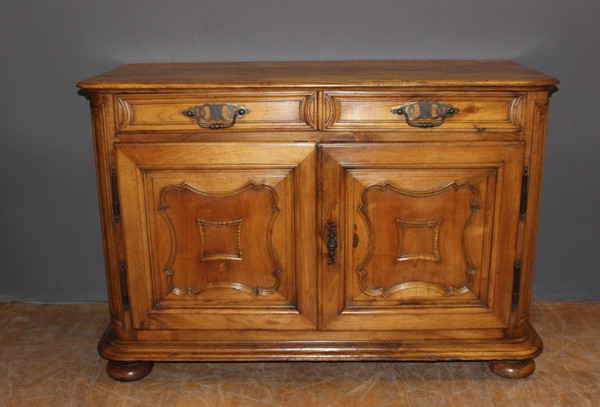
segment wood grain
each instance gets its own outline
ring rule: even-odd
[[[425,86],[494,87],[498,86],[529,87],[547,87],[558,83],[556,79],[542,73],[521,66],[511,61],[454,60],[450,61],[428,60],[407,60],[399,61],[389,60],[387,61],[310,61],[288,62],[254,62],[159,64],[135,64],[125,65],[112,71],[79,82],[77,86],[92,90],[120,89],[133,90],[225,88],[290,87],[295,88],[318,87],[371,87],[383,86],[416,87]]]
[[[141,377],[150,370],[127,362],[233,360],[488,360],[493,371],[502,376],[523,377],[532,373],[543,344],[529,322],[529,316],[548,106],[548,92],[558,80],[509,61],[326,61],[183,64],[133,64],[78,83],[91,96],[95,149],[111,317],[111,323],[99,346],[101,354],[114,362],[108,371],[114,378]],[[227,103],[251,110],[226,129],[223,120],[203,126],[182,112],[197,104],[218,112]],[[391,111],[397,106],[416,106],[418,113],[411,119]],[[336,246],[336,259],[328,258],[328,244]],[[457,110],[447,117],[439,117],[449,105]],[[334,223],[338,238],[328,235]],[[120,216],[114,216],[113,207],[120,207]]]

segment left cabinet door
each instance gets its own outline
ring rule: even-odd
[[[315,145],[311,143],[259,143],[224,142],[217,143],[119,143],[115,145],[116,163],[132,322],[136,331],[145,331],[145,337],[152,337],[152,331],[179,330],[262,330],[316,329],[315,190]]]

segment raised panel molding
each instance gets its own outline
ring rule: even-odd
[[[413,220],[396,218],[396,224],[398,231],[397,237],[398,241],[396,253],[396,261],[421,260],[440,262],[439,241],[439,231],[442,220],[441,218],[430,220]],[[423,247],[423,251],[419,253],[419,249],[410,251],[407,247],[411,242],[410,236],[411,232],[429,233],[430,248]]]
[[[467,97],[463,94],[450,92],[441,93],[434,98],[430,95],[395,92],[326,92],[324,96],[325,110],[324,130],[345,130],[361,128],[371,131],[380,130],[384,131],[389,130],[400,131],[411,130],[415,128],[408,125],[405,120],[400,120],[397,114],[392,114],[392,108],[416,101],[429,102],[439,104],[449,104],[457,108],[458,113],[451,116],[444,122],[443,131],[475,131],[480,133],[500,131],[505,132],[514,132],[523,130],[523,95],[512,93],[483,93],[473,97]],[[441,130],[433,127],[433,131]]]
[[[201,261],[222,260],[243,260],[241,237],[242,224],[243,218],[241,217],[236,219],[227,221],[214,221],[198,218],[196,219],[199,228],[201,241],[200,243],[201,257]],[[216,241],[220,242],[230,243],[229,253],[225,250],[211,250],[210,245]],[[228,231],[234,236],[226,236]],[[217,229],[210,233],[208,231],[213,229]]]
[[[464,294],[470,291],[474,275],[477,271],[468,249],[467,238],[472,220],[480,209],[480,193],[478,189],[471,185],[454,182],[430,191],[417,191],[405,189],[395,186],[390,181],[383,184],[372,185],[363,191],[360,205],[358,210],[367,227],[368,233],[368,241],[366,255],[356,272],[360,277],[360,288],[366,295],[388,297],[400,291],[418,288],[428,288],[442,293],[447,296]],[[367,198],[370,192],[375,190],[413,197],[423,198],[441,195],[447,192],[464,190],[469,191],[472,195],[470,202],[470,212],[462,231],[462,252],[466,265],[464,283],[460,286],[444,286],[428,281],[407,281],[387,287],[371,287],[367,281],[369,274],[368,268],[374,251],[372,242],[375,231],[367,212],[368,205]],[[429,220],[409,220],[396,217],[396,224],[398,228],[397,242],[396,261],[440,261],[439,246],[445,243],[439,241],[439,229],[444,218]],[[402,230],[407,227],[427,228],[431,230],[431,251],[427,253],[413,253],[405,254],[401,253],[402,243]]]
[[[158,210],[169,226],[171,245],[170,255],[167,263],[163,268],[163,273],[167,276],[169,287],[174,294],[196,296],[205,291],[218,288],[225,288],[237,290],[253,296],[264,296],[275,293],[281,284],[280,276],[282,268],[272,242],[272,234],[274,224],[280,211],[277,194],[273,188],[267,185],[261,185],[251,182],[236,190],[222,193],[207,192],[201,190],[186,181],[179,185],[164,188],[161,192],[160,200],[161,204]],[[175,270],[174,265],[177,254],[178,242],[176,229],[172,218],[169,213],[168,196],[172,193],[188,191],[200,196],[223,197],[243,194],[248,191],[257,191],[260,190],[268,191],[271,197],[270,205],[272,210],[267,226],[266,234],[268,253],[273,269],[273,282],[271,286],[265,287],[259,285],[251,286],[240,282],[230,281],[217,281],[199,286],[178,287],[174,282]],[[201,247],[198,248],[201,260],[242,261],[241,233],[242,217],[228,221],[211,221],[204,219],[194,218],[200,227]],[[206,246],[208,237],[205,230],[206,226],[219,227],[235,227],[235,234],[233,240],[234,253],[206,253]]]
[[[316,129],[316,92],[273,92],[262,97],[258,97],[251,93],[237,93],[233,94],[221,93],[214,94],[206,93],[199,93],[181,98],[164,93],[159,97],[149,97],[143,94],[131,94],[115,96],[115,102],[118,114],[116,121],[119,132],[134,132],[155,131],[159,129],[163,131],[176,131],[180,130],[195,131],[204,131],[194,119],[182,113],[193,106],[209,104],[233,104],[243,106],[247,109],[247,114],[240,118],[228,131],[275,128],[298,129]]]

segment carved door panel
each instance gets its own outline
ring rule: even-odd
[[[132,317],[135,328],[140,330],[197,329],[239,330],[244,329],[314,329],[316,323],[314,222],[315,204],[315,145],[310,143],[222,143],[118,144],[115,148]]]
[[[507,327],[510,311],[510,297],[519,219],[519,209],[524,147],[521,142],[455,144],[422,143],[353,145],[322,145],[320,149],[323,178],[322,229],[335,222],[338,235],[337,259],[320,262],[323,272],[322,302],[324,327],[328,329],[375,329],[379,330],[444,329],[499,329]]]

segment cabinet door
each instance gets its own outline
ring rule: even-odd
[[[146,144],[122,143],[116,145],[116,161],[130,302],[134,328],[140,330],[198,329],[207,330],[265,330],[314,329],[316,324],[315,283],[316,278],[315,217],[315,145],[310,143],[178,143]]]
[[[322,184],[321,229],[323,234],[321,303],[324,328],[335,330],[390,330],[499,329],[507,327],[510,314],[513,268],[516,250],[524,147],[521,142],[445,143],[325,144],[320,146]],[[328,228],[331,224],[337,225],[338,240],[337,259],[327,258]]]

